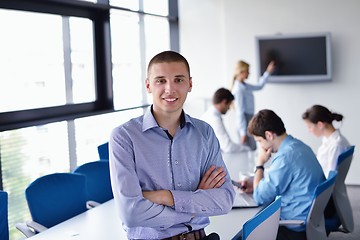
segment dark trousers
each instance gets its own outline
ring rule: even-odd
[[[220,236],[216,233],[212,233],[207,236],[201,239],[202,240],[220,240]]]
[[[306,233],[305,231],[301,232],[299,232],[293,231],[283,226],[280,226],[278,230],[278,232],[276,240],[307,240]]]

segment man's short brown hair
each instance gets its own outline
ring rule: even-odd
[[[273,111],[268,109],[264,109],[262,110],[261,110],[255,115],[253,117],[250,121],[248,127],[248,131],[251,135],[263,137],[265,139],[266,139],[265,132],[268,131],[274,133],[279,136],[286,132],[286,130],[283,122],[279,116]]]
[[[214,93],[213,98],[213,104],[217,104],[222,102],[225,98],[226,102],[227,103],[232,102],[234,100],[234,96],[233,95],[228,89],[224,88],[220,88]]]
[[[183,57],[180,53],[173,51],[164,51],[160,53],[159,53],[153,57],[150,61],[148,65],[147,72],[149,76],[149,71],[152,65],[155,64],[160,63],[164,63],[179,62],[184,63],[185,66],[189,74],[189,78],[190,76],[190,69],[189,64],[185,57]]]

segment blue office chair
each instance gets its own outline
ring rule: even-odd
[[[103,160],[109,160],[109,143],[107,142],[102,144],[97,147],[98,150],[99,158]]]
[[[0,190],[0,239],[3,240],[8,240],[9,238],[8,219],[8,193]]]
[[[39,232],[41,232],[55,225],[86,211],[87,207],[86,202],[87,198],[86,185],[86,179],[84,175],[69,173],[54,173],[40,177],[34,181],[26,188],[25,193],[26,198],[32,219],[24,224],[16,224],[16,226],[24,235],[28,237]]]
[[[87,198],[88,201],[94,201],[98,203],[103,203],[113,198],[113,195],[111,186],[110,177],[109,162],[106,160],[97,161],[89,162],[77,167],[73,172],[75,173],[82,174],[86,176],[86,180],[87,192],[88,193]]]
[[[330,171],[328,178],[323,182],[318,185],[315,190],[313,195],[312,202],[309,212],[305,221],[299,220],[280,220],[280,226],[305,225],[307,239],[323,240],[328,238],[325,223],[324,211],[326,207],[333,192],[337,175],[337,171]]]
[[[337,169],[338,175],[335,182],[335,186],[333,192],[333,199],[336,210],[337,216],[343,228],[339,228],[336,221],[331,222],[327,219],[327,229],[332,232],[337,231],[348,232],[352,232],[354,229],[354,222],[351,204],[348,196],[345,184],[345,180],[352,161],[354,152],[355,146],[351,146],[348,150],[339,155],[337,163]]]
[[[275,200],[261,211],[255,216],[251,219],[246,222],[243,226],[242,233],[242,239],[245,240],[260,240],[258,239],[274,240],[276,239],[279,225],[280,217],[281,202],[281,198],[279,195]]]

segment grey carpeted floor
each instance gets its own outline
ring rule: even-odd
[[[353,211],[354,222],[355,228],[354,226],[354,231],[351,233],[343,233],[339,232],[329,234],[329,239],[338,240],[344,240],[342,239],[351,240],[360,240],[360,186],[347,185],[347,189],[348,193]]]

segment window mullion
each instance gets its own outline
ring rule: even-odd
[[[66,94],[66,103],[69,104],[73,103],[73,95],[72,80],[71,69],[72,71],[71,56],[71,45],[70,32],[70,28],[69,17],[63,15],[62,19],[62,23],[63,29],[62,28],[63,38],[63,43],[64,63],[65,82]]]
[[[141,69],[141,85],[143,90],[142,93],[142,104],[147,104],[147,94],[145,90],[147,88],[145,88],[146,70],[146,41],[145,30],[144,15],[140,13],[139,16],[139,36],[140,42],[140,55],[141,61],[140,59]],[[139,0],[139,5],[140,11],[143,11],[143,1],[141,0]]]

